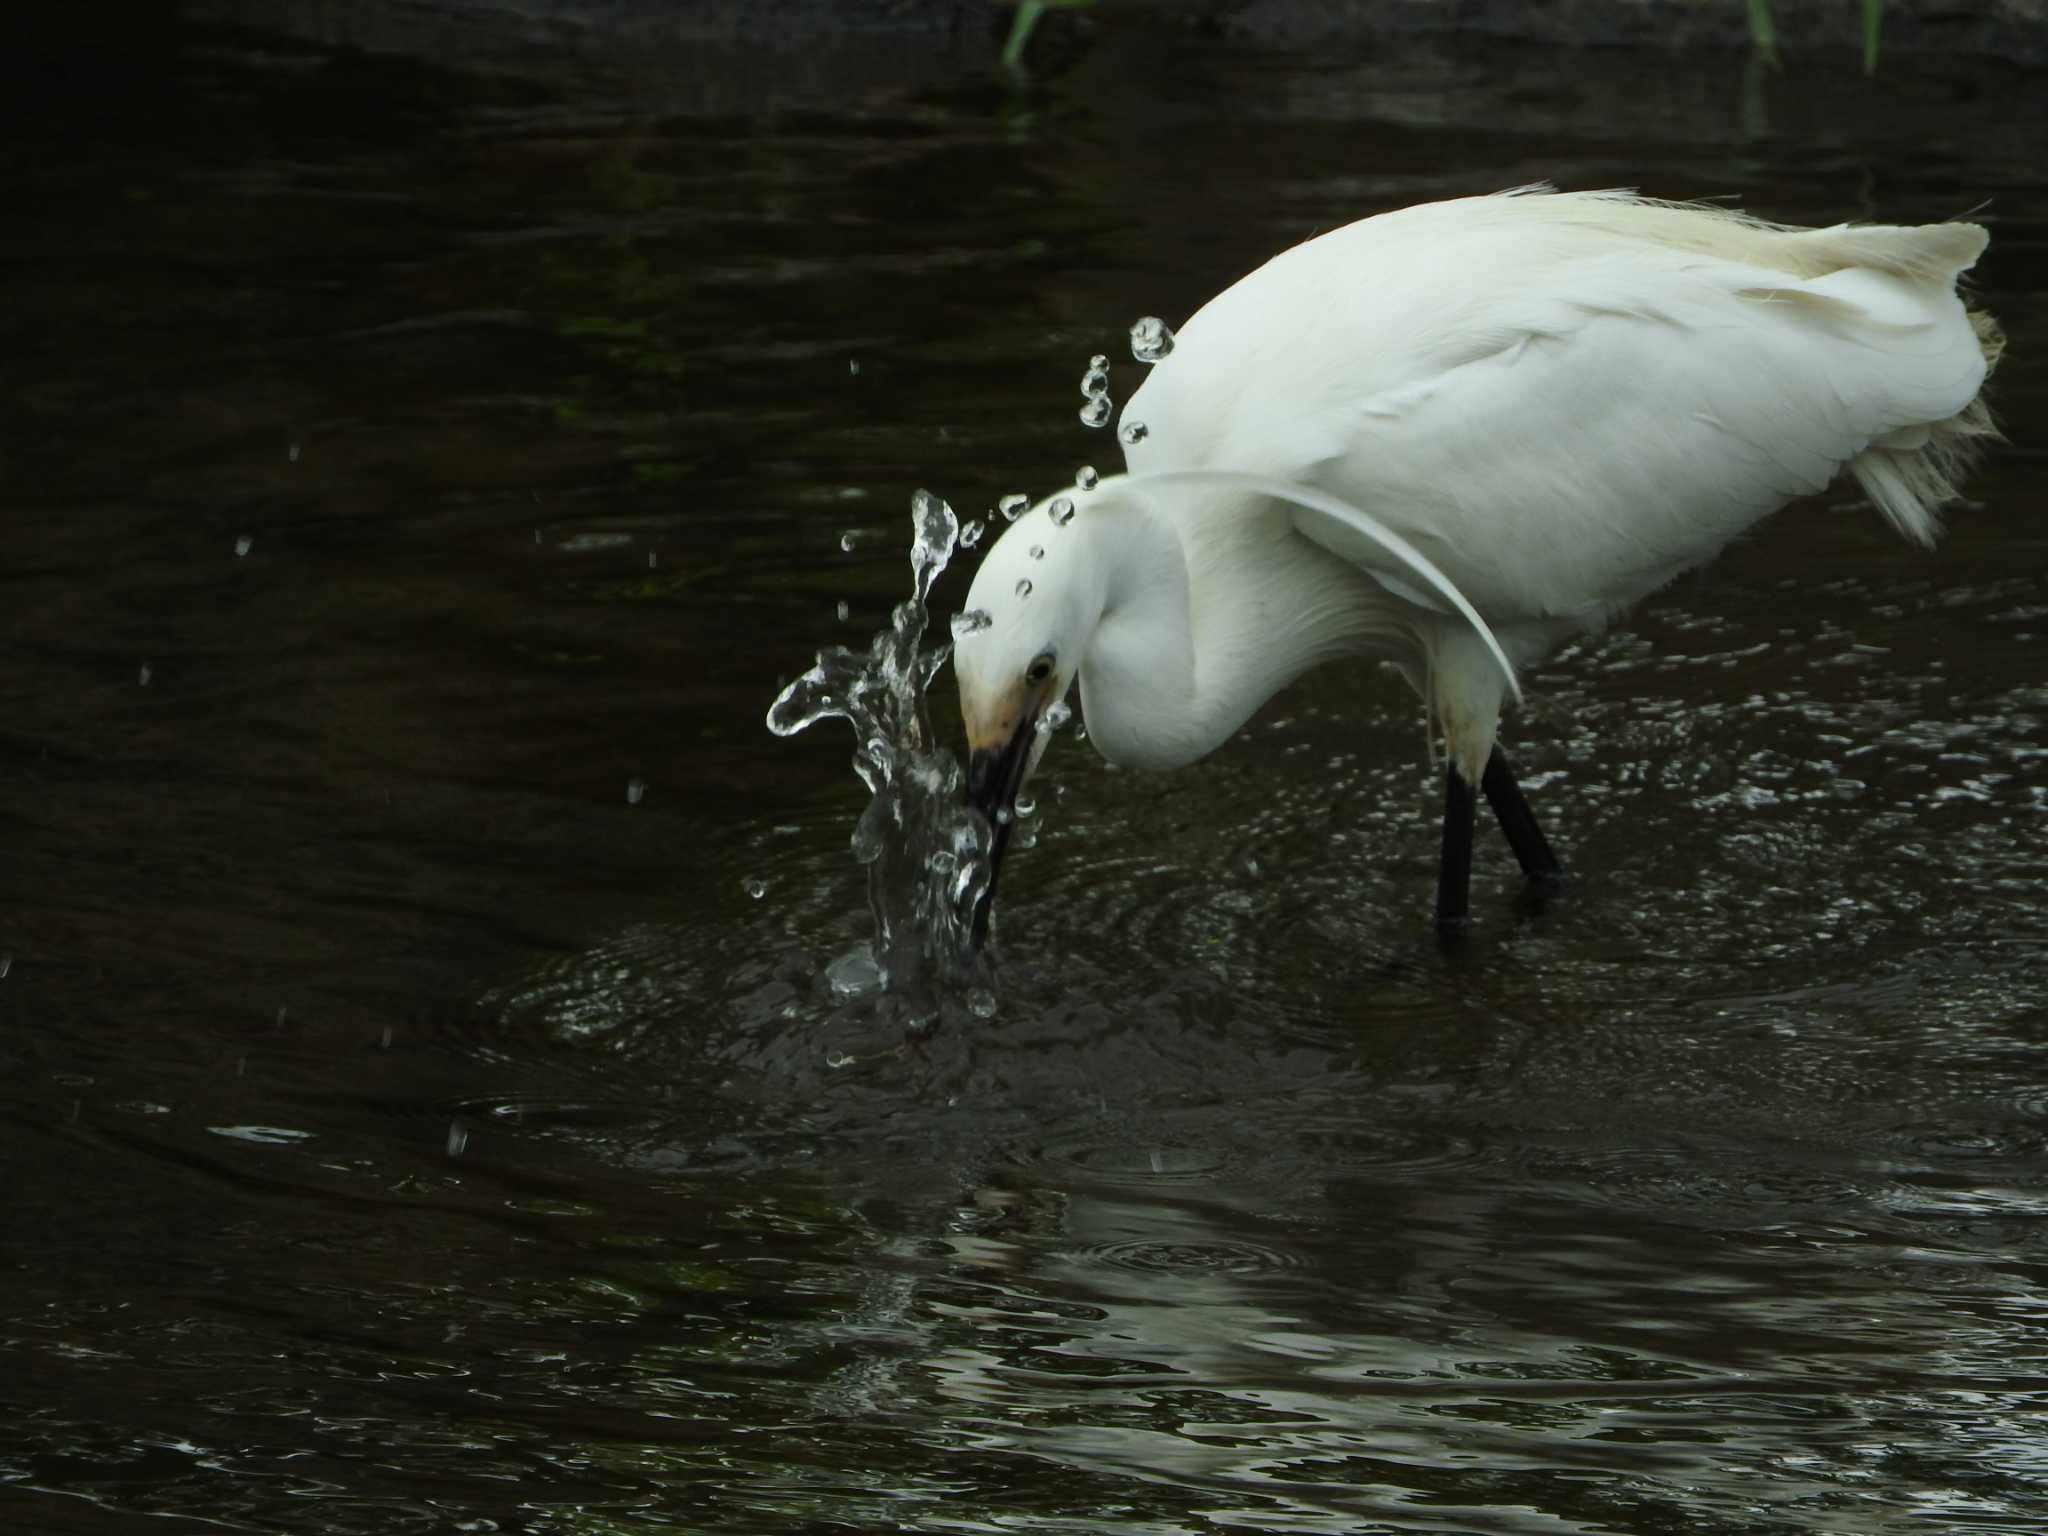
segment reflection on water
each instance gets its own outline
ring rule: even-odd
[[[350,50],[388,36],[195,30],[159,15],[67,68],[13,69],[8,140],[5,658],[0,673],[0,1150],[11,1194],[0,1317],[0,1525],[36,1532],[132,1531],[143,1518],[258,1532],[898,1529],[2028,1533],[2048,1524],[2038,1412],[2048,1390],[2042,873],[2048,607],[2039,483],[2044,147],[2026,79],[1993,66],[1901,68],[1872,88],[1820,65],[1748,87],[1727,60],[1405,45],[1262,53],[1106,23],[1022,95],[971,72],[803,71],[797,111],[730,113],[746,82],[613,80],[580,48],[480,47],[476,72]],[[1895,544],[1866,509],[1805,508],[1540,672],[1510,735],[1578,883],[1566,900],[1524,913],[1504,854],[1476,870],[1476,940],[1447,954],[1419,930],[1434,865],[1433,780],[1399,684],[1340,671],[1305,679],[1211,761],[1163,780],[1110,771],[1072,739],[1047,754],[1039,844],[1010,859],[992,1012],[905,1040],[833,988],[832,965],[870,937],[842,739],[766,737],[760,710],[817,643],[863,647],[902,600],[900,512],[920,483],[976,509],[1114,454],[1074,420],[1074,361],[1119,347],[1132,314],[1178,318],[1273,248],[1365,211],[1537,178],[1742,198],[1778,217],[1933,219],[1993,200],[1982,297],[2015,338],[1996,402],[2014,438],[1932,556]]]

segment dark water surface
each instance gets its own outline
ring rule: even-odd
[[[668,79],[662,65],[480,70],[167,25],[127,50],[10,65],[0,228],[0,636],[0,1527],[37,1532],[735,1531],[2038,1532],[2048,1526],[2048,509],[2043,496],[2048,150],[2040,76],[1899,59],[1870,87],[1833,59],[1758,80],[1738,60],[1518,51],[1448,57],[1405,42],[1277,55],[1112,31],[1021,92],[924,52],[897,79],[753,58]],[[1800,221],[1993,214],[1980,295],[2014,337],[1996,399],[2012,436],[1932,556],[1902,546],[1868,510],[1804,507],[1539,674],[1510,733],[1579,884],[1566,902],[1525,914],[1503,849],[1483,842],[1472,942],[1448,955],[1426,937],[1437,794],[1412,703],[1374,672],[1313,677],[1210,762],[1164,780],[1110,772],[1072,740],[1049,757],[1042,840],[1007,869],[995,1016],[835,1068],[848,1021],[823,972],[865,934],[845,732],[771,739],[762,711],[820,643],[864,643],[906,588],[907,498],[926,484],[969,514],[1117,456],[1074,418],[1087,354],[1114,354],[1139,313],[1177,318],[1275,248],[1365,212],[1537,179],[1717,196]]]

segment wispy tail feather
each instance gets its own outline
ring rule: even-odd
[[[1959,413],[1941,422],[1928,424],[1921,439],[1913,443],[1874,444],[1852,459],[1849,468],[1866,494],[1903,538],[1931,547],[1941,533],[1940,509],[1959,495],[1959,484],[1973,467],[1987,443],[2001,437],[1981,392]],[[2004,348],[2004,337],[1994,318],[1984,311],[1971,311],[1969,317],[1985,362],[1987,376],[1996,367]]]

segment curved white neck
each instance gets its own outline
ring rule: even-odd
[[[1157,770],[1179,767],[1206,755],[1227,741],[1260,706],[1289,682],[1320,662],[1347,655],[1409,656],[1415,643],[1401,603],[1356,569],[1295,534],[1284,508],[1240,505],[1223,517],[1202,517],[1194,506],[1168,507],[1163,496],[1128,486],[1111,505],[1091,509],[1088,521],[1098,530],[1089,565],[1101,574],[1101,613],[1080,664],[1079,682],[1090,736],[1105,759],[1122,765]]]

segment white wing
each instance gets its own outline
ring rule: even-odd
[[[1790,232],[1716,213],[1583,195],[1470,199],[1368,220],[1288,252],[1215,299],[1191,320],[1124,413],[1149,429],[1129,453],[1134,471],[1208,467],[1321,487],[1407,541],[1495,624],[1533,617],[1597,617],[1656,588],[1795,496],[1819,490],[1867,450],[1911,451],[1970,406],[1985,373],[1984,353],[1952,283],[1985,240],[1973,226]],[[1879,501],[1903,530],[1926,537],[1932,519],[1912,496]]]

